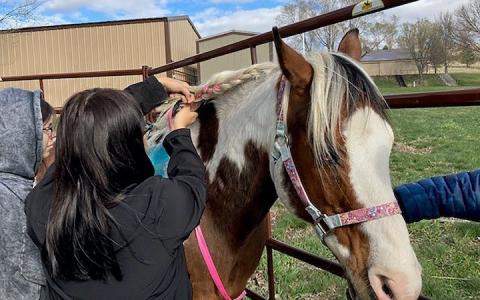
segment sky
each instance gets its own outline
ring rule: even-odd
[[[36,10],[36,19],[23,22],[22,26],[54,25],[128,19],[185,15],[189,16],[200,33],[203,37],[235,29],[256,32],[264,32],[270,30],[275,24],[275,18],[280,12],[282,6],[289,2],[288,0],[271,0],[265,1],[243,0],[131,0],[39,0],[44,3]],[[413,21],[421,17],[432,19],[440,13],[446,11],[452,11],[459,5],[470,0],[420,0],[420,1],[392,9],[385,13],[387,19],[393,14],[400,16],[400,22]],[[0,0],[0,14],[2,4],[4,9],[26,0]]]

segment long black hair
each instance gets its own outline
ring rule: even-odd
[[[41,97],[40,103],[42,119],[43,124],[45,124],[50,118],[53,115],[54,111],[53,107]]]
[[[72,280],[94,280],[105,279],[110,272],[118,281],[123,277],[115,255],[113,242],[108,236],[115,222],[108,210],[122,200],[122,195],[133,186],[143,181],[154,173],[153,167],[145,151],[143,140],[144,122],[140,107],[130,95],[122,91],[110,89],[93,89],[77,93],[70,98],[65,105],[58,124],[56,146],[55,195],[51,206],[47,228],[46,244],[43,254],[50,272],[55,277]]]

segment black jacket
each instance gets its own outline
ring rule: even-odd
[[[148,113],[157,106],[161,105],[161,104],[167,100],[168,94],[166,90],[163,86],[158,80],[155,76],[151,76],[144,80],[144,81],[133,84],[127,87],[125,91],[132,95],[137,102],[139,103],[141,108],[144,115]]]
[[[123,281],[117,281],[112,277],[108,277],[106,281],[64,281],[56,279],[52,282],[51,275],[47,283],[47,299],[64,299],[60,294],[64,293],[73,299],[190,299],[192,293],[187,271],[183,243],[190,233],[198,224],[204,208],[206,199],[206,183],[204,166],[192,143],[189,129],[180,129],[172,132],[165,138],[164,145],[171,158],[168,169],[169,179],[153,176],[132,188],[120,205],[110,209],[110,213],[120,225],[112,230],[111,238],[118,243],[117,258],[123,274]],[[26,200],[27,229],[31,238],[40,249],[44,247],[46,228],[51,201],[54,194],[54,172],[53,167],[47,172],[45,179],[30,193]],[[55,292],[60,289],[60,293]]]

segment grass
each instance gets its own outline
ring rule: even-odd
[[[396,138],[396,146],[391,156],[391,174],[394,185],[412,181],[431,176],[473,169],[480,167],[480,135],[479,131],[480,108],[407,109],[390,111]],[[424,221],[409,225],[412,243],[423,269],[423,294],[433,299],[480,299],[480,224],[437,220]],[[275,275],[277,299],[345,299],[346,284],[343,280],[281,254],[274,252]],[[273,209],[275,220],[273,236],[290,244],[320,255],[332,258],[324,246],[318,241],[310,227],[290,214],[283,205],[277,203]],[[249,287],[266,295],[266,262],[264,257],[257,272]]]
[[[415,87],[388,87],[380,88],[380,90],[384,95],[393,94],[411,93],[426,92],[445,91],[452,90],[465,89],[465,87],[458,87],[438,86],[419,86]]]
[[[442,91],[460,89],[475,87],[480,87],[480,73],[456,73],[450,75],[458,82],[458,87],[451,87],[447,86],[439,79],[438,75],[432,74],[428,74],[424,75],[424,82],[422,85],[418,85],[419,80],[417,75],[406,75],[403,77],[408,87],[400,87],[393,76],[388,76],[372,77],[383,94],[393,94],[406,93],[423,92]],[[417,83],[416,87],[413,87],[413,80]]]
[[[457,81],[460,86],[480,86],[480,74],[462,73],[454,73],[456,74],[451,74],[453,78]]]

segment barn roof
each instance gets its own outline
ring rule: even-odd
[[[257,32],[256,32],[237,30],[230,30],[228,31],[215,34],[202,38],[197,41],[202,42],[209,40],[218,38],[229,35],[242,35],[250,37],[250,36],[254,36],[261,33]]]
[[[377,50],[370,53],[368,53],[364,56],[362,57],[361,61],[364,62],[386,61],[407,60],[412,60],[412,57],[408,49],[391,49],[389,50]]]
[[[0,34],[5,33],[32,32],[36,31],[57,30],[73,28],[89,27],[104,26],[109,26],[129,24],[145,23],[160,22],[169,22],[185,20],[188,21],[192,28],[199,38],[201,38],[200,34],[189,17],[186,15],[182,15],[180,16],[171,16],[167,17],[147,18],[133,19],[121,20],[109,21],[91,22],[71,24],[56,25],[52,25],[32,27],[25,27],[21,28],[9,29],[0,30]]]

